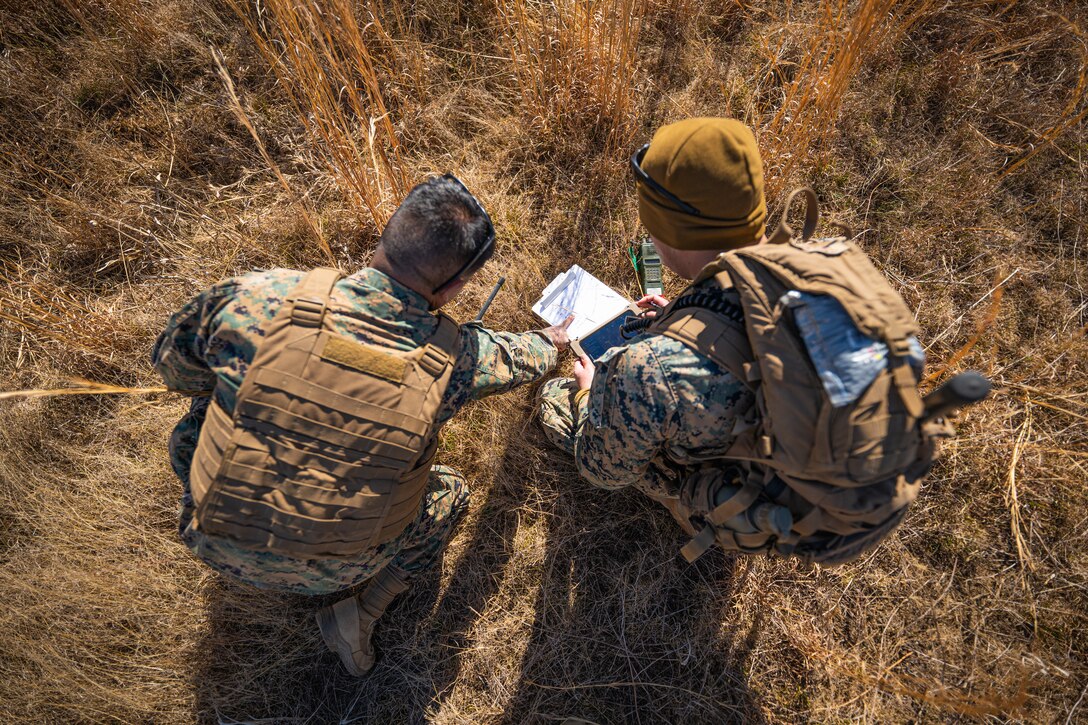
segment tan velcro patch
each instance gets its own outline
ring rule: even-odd
[[[331,336],[328,340],[321,355],[322,359],[348,367],[397,383],[402,383],[409,363],[405,359],[341,337]]]

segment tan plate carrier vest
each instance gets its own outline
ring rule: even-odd
[[[361,343],[333,333],[327,313],[333,288],[342,275],[337,269],[321,268],[309,272],[270,322],[239,389],[233,417],[213,400],[201,431],[191,474],[191,487],[196,506],[196,527],[207,535],[225,538],[243,548],[301,558],[348,558],[396,538],[417,515],[437,445],[435,419],[450,380],[459,345],[459,326],[440,313],[437,331],[427,343],[408,354]]]
[[[715,544],[732,551],[776,553],[829,564],[851,561],[881,542],[901,520],[932,463],[935,437],[948,431],[942,424],[921,424],[923,405],[908,358],[910,337],[919,330],[908,307],[858,246],[842,237],[809,241],[818,219],[815,193],[806,188],[792,192],[785,209],[802,192],[808,201],[804,234],[797,240],[784,220],[768,243],[726,252],[703,270],[694,285],[712,278],[720,289],[731,288],[738,293],[744,315],[743,325],[707,308],[666,309],[648,331],[673,338],[710,358],[750,388],[757,404],[734,428],[735,442],[723,458],[746,463],[735,495],[717,506],[713,500],[715,479],[724,461],[708,461],[702,468],[688,469],[679,496],[663,502],[695,538],[682,550],[689,562]],[[833,408],[781,296],[790,290],[833,296],[843,307],[861,332],[889,346],[889,364],[854,403]],[[794,525],[786,537],[733,531],[723,524],[752,506],[766,501],[787,507],[793,517]]]

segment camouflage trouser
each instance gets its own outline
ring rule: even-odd
[[[578,392],[578,387],[573,378],[555,378],[545,383],[539,392],[541,422],[546,435],[555,446],[573,456],[575,452],[575,444],[576,432],[581,421],[575,419],[574,395]]]
[[[545,434],[555,446],[574,456],[576,433],[582,422],[580,418],[576,420],[574,397],[579,389],[573,378],[556,378],[547,382],[540,390],[540,417]],[[669,484],[673,477],[655,460],[641,479],[632,486],[667,508],[676,521],[689,533],[694,533],[687,512],[682,510],[674,485]]]
[[[366,581],[387,565],[392,565],[412,575],[428,570],[435,565],[451,538],[456,525],[468,510],[468,491],[465,478],[447,466],[433,466],[418,516],[396,539],[363,552],[350,559],[300,559],[238,548],[225,540],[206,536],[191,525],[195,508],[189,485],[189,469],[209,398],[196,398],[190,411],[175,428],[170,444],[172,463],[183,485],[179,531],[182,541],[200,559],[216,570],[242,582],[261,588],[312,595],[326,594],[346,589]]]

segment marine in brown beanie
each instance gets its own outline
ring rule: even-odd
[[[736,422],[753,404],[751,393],[733,376],[704,355],[675,340],[659,335],[647,335],[627,346],[612,349],[594,363],[584,358],[575,363],[575,377],[548,381],[541,393],[541,418],[550,440],[574,456],[581,475],[598,486],[615,489],[634,486],[676,513],[677,485],[675,471],[709,458],[721,458],[734,441]],[[639,214],[665,265],[685,279],[694,279],[702,268],[722,252],[763,241],[766,217],[761,160],[752,131],[735,119],[695,118],[664,126],[632,159],[639,198]],[[638,302],[643,308],[668,304],[664,298],[647,296]],[[684,293],[698,292],[701,285],[692,285]]]

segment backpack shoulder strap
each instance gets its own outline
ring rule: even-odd
[[[421,348],[420,366],[431,376],[437,378],[441,376],[448,366],[455,361],[460,349],[460,325],[450,317],[439,311],[436,315],[439,322],[435,332],[431,337]]]
[[[292,324],[304,327],[322,328],[323,319],[328,307],[331,294],[336,283],[343,275],[337,268],[319,267],[308,272],[294,289],[287,295],[284,313],[289,316]]]
[[[648,328],[648,332],[671,338],[708,357],[743,383],[754,383],[750,372],[759,368],[750,364],[753,359],[753,352],[744,329],[743,312],[739,306],[726,303],[718,310],[712,298],[713,292],[692,292],[694,285],[686,290],[661,312],[660,318]],[[720,292],[731,286],[728,272],[721,267],[719,261],[707,266],[696,283],[714,277],[716,291]]]

